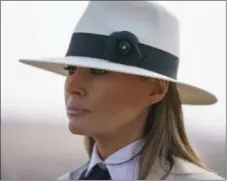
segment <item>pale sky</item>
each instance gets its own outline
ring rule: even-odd
[[[14,114],[18,116],[18,121],[25,121],[19,118],[38,116],[44,118],[38,121],[53,124],[67,124],[67,120],[64,108],[64,97],[63,87],[65,78],[61,76],[22,64],[18,62],[18,58],[47,57],[61,57],[65,55],[74,28],[78,20],[82,14],[88,2],[70,1],[38,1],[34,2],[30,1],[25,1],[21,2],[1,2],[1,28],[1,96],[2,98],[1,103],[2,117],[6,117]],[[158,2],[170,10],[179,18],[181,31],[181,46],[180,61],[178,79],[201,87],[217,95],[219,101],[217,104],[209,106],[184,106],[185,117],[192,122],[211,129],[224,129],[226,117],[226,59],[225,53],[226,47],[225,1],[220,2],[212,1],[199,2],[181,1],[177,2],[169,1]],[[54,117],[59,117],[53,121]]]

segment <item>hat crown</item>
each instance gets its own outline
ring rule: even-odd
[[[177,18],[175,17],[168,11],[163,7],[153,2],[135,1],[91,1],[88,5],[84,13],[77,24],[74,30],[74,33],[79,32],[90,33],[104,35],[109,35],[113,32],[120,31],[127,31],[131,32],[136,35],[140,43],[148,45],[162,50],[172,54],[178,57],[179,55],[179,27]]]

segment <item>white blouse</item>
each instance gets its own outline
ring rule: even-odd
[[[138,176],[138,167],[140,154],[139,153],[142,147],[143,143],[142,139],[134,142],[122,148],[114,153],[104,160],[101,159],[98,153],[96,144],[94,145],[92,154],[90,162],[88,166],[88,169],[86,173],[87,175],[95,165],[100,163],[105,165],[109,172],[112,179],[113,180],[137,180]],[[131,160],[129,159],[134,158]],[[118,164],[121,163],[123,164]],[[117,164],[119,165],[114,165]]]

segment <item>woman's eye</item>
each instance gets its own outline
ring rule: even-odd
[[[63,68],[65,69],[63,70],[68,70],[68,74],[71,75],[75,72],[76,67],[72,66],[68,66]]]
[[[105,70],[95,69],[90,69],[90,71],[91,73],[96,75],[100,75],[108,73],[109,72]]]
[[[107,73],[108,71],[97,69],[90,69],[90,73],[94,74],[95,75],[101,75]],[[67,70],[69,75],[73,75],[77,68],[78,67],[72,66],[68,66],[63,68],[65,69],[63,70]]]

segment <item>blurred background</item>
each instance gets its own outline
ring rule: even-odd
[[[88,1],[33,1],[9,2],[1,1],[1,119],[1,179],[54,179],[63,174],[78,167],[88,160],[83,145],[83,137],[70,134],[68,127],[68,122],[65,111],[63,86],[65,78],[61,76],[22,64],[18,62],[18,58],[53,57],[61,57],[65,55],[74,27],[88,4]],[[219,101],[215,105],[205,106],[184,106],[185,122],[188,134],[199,155],[209,168],[221,176],[226,178],[226,57],[226,10],[225,1],[187,1],[183,2],[165,1],[158,2],[174,13],[180,19],[181,37],[181,49],[178,79],[204,88],[217,95]]]

